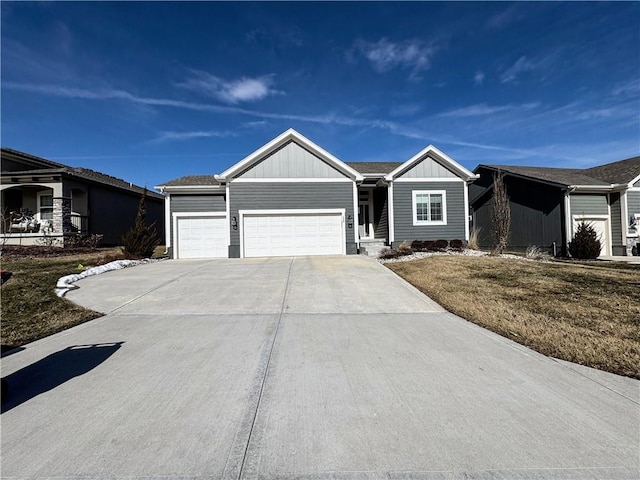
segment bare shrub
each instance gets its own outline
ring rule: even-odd
[[[480,233],[482,229],[481,227],[473,227],[470,232],[469,239],[467,243],[467,248],[474,250],[478,250],[480,249],[479,244],[479,239]]]

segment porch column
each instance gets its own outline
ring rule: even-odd
[[[53,230],[57,233],[68,233],[72,231],[71,216],[71,197],[53,197]]]

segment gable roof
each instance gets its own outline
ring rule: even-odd
[[[340,172],[356,181],[362,181],[363,177],[360,173],[305,137],[293,129],[289,129],[280,135],[252,153],[216,177],[219,181],[226,181],[245,171],[282,146],[292,141],[295,142],[317,156]]]
[[[87,180],[95,182],[140,194],[144,192],[145,188],[133,184],[122,179],[86,168],[78,167],[72,167],[19,151],[7,148],[1,148],[2,157],[9,157],[32,164],[38,168],[20,171],[2,171],[1,175],[8,178],[29,175],[65,175],[83,180]],[[162,195],[147,189],[147,193],[148,197],[163,199]]]
[[[613,184],[617,184],[632,183],[640,177],[640,156],[635,156],[627,159],[614,162],[599,166],[594,167],[584,170],[585,173],[590,176],[607,182]]]
[[[479,165],[476,170],[482,167],[497,170],[532,179],[561,186],[610,187],[616,185],[633,184],[640,176],[640,156],[586,169],[579,169],[544,167],[497,165]]]
[[[385,181],[393,181],[396,177],[400,176],[427,157],[434,159],[466,181],[470,181],[478,177],[476,175],[458,163],[431,144],[405,162],[401,164],[385,176]]]

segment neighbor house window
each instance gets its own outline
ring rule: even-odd
[[[53,220],[53,196],[46,194],[39,194],[38,197],[39,204],[38,209],[39,207],[40,220]]]
[[[412,191],[413,201],[413,225],[444,225],[447,223],[446,218],[446,191]]]

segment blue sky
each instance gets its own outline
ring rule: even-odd
[[[431,143],[470,169],[481,163],[529,165],[583,168],[640,154],[640,3],[378,2],[334,3],[94,2],[3,2],[1,6],[1,109],[2,145],[71,165],[90,168],[150,187],[184,175],[220,173],[291,126],[344,161],[404,161]]]

